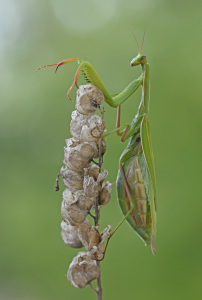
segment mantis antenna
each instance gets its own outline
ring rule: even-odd
[[[139,55],[140,53],[138,43],[135,35],[131,27],[131,31],[135,40],[137,47]],[[141,48],[142,50],[142,47]]]
[[[146,34],[146,30],[145,28],[143,36],[142,43],[141,47],[140,52],[141,53],[144,42],[145,32]]]
[[[146,28],[144,31],[142,42],[140,50],[139,51],[139,47],[138,44],[137,39],[131,27],[131,31],[136,42],[137,47],[139,55],[141,53],[144,42],[145,32],[146,34]]]

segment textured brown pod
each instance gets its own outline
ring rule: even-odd
[[[98,140],[95,142],[89,142],[89,144],[93,145],[91,144],[95,145],[96,149],[95,153],[94,154],[94,158],[98,158],[99,156],[99,147],[101,147],[101,156],[103,156],[106,151],[106,142],[104,138],[101,139],[101,145],[100,143],[100,139],[96,139]]]
[[[97,88],[95,86],[88,84],[90,85],[81,85],[77,91],[76,105],[76,109],[77,109],[79,113],[84,114],[94,113],[100,106],[103,102],[104,100],[104,96],[102,92]]]
[[[61,214],[62,218],[64,221],[68,221],[71,225],[77,225],[83,223],[86,218],[88,214],[88,210],[87,209],[83,209],[79,208],[77,204],[75,203],[70,205],[66,205],[65,201],[63,199],[61,207]]]
[[[71,147],[65,147],[64,150],[64,163],[65,163],[67,168],[76,171],[81,171],[88,166],[90,162],[94,156],[95,150],[89,143],[85,142],[79,144],[74,147],[71,144]]]
[[[77,226],[73,226],[67,222],[62,221],[61,224],[61,235],[63,240],[65,244],[72,248],[79,248],[83,247],[83,245],[78,236],[78,228]]]
[[[60,173],[61,174],[64,186],[72,191],[82,190],[83,188],[83,181],[84,175],[83,177],[83,172],[78,172],[71,170],[67,168],[62,167]]]
[[[84,191],[86,196],[91,198],[92,197],[97,197],[101,189],[102,185],[103,182],[108,174],[109,173],[105,170],[102,171],[102,173],[99,173],[99,167],[96,165],[94,164],[88,167],[89,168],[84,169],[84,180],[83,185]]]
[[[75,148],[81,144],[86,144],[94,150],[90,150],[90,151],[94,151],[93,158],[98,158],[99,156],[99,143],[100,139],[97,139],[96,142],[83,142],[83,143],[81,141],[76,139],[74,137],[65,140],[66,144],[66,148],[65,146],[64,149],[69,149]],[[102,156],[106,151],[106,142],[104,138],[102,138],[102,144],[101,142],[102,152]],[[86,157],[85,158],[89,157],[89,152],[88,148],[83,148],[82,151],[82,156]]]
[[[100,241],[101,240],[100,235],[96,227],[91,225],[89,221],[86,218],[82,224],[77,224],[73,225],[69,222],[67,220],[63,220],[61,223],[61,235],[64,242],[64,243],[70,247],[75,248],[80,248],[84,246],[87,250],[91,250],[93,247],[97,247],[99,245]]]
[[[83,288],[87,285],[93,280],[98,278],[99,276],[99,268],[96,263],[96,261],[91,259],[87,254],[86,252],[79,252],[70,265],[68,270],[67,277],[71,284],[75,287],[79,288]]]
[[[108,180],[107,182],[103,182],[101,191],[99,197],[99,205],[107,205],[109,202],[111,198],[110,195],[112,189],[112,185]]]
[[[100,235],[96,227],[91,225],[88,221],[87,218],[86,220],[83,224],[79,226],[78,231],[78,236],[81,242],[85,247],[87,250],[91,250],[93,247],[98,246],[98,245],[100,241]]]
[[[104,131],[106,127],[105,123],[100,116],[93,114],[85,115],[81,114],[77,111],[73,111],[71,116],[72,118],[70,125],[70,131],[73,137],[81,141],[94,142],[98,142],[100,137],[104,134]]]
[[[96,115],[90,115],[86,120],[86,124],[82,126],[81,132],[80,135],[80,140],[83,141],[94,142],[98,142],[100,137],[103,135],[106,127],[106,125],[105,123],[100,116]]]
[[[112,226],[108,225],[107,226],[104,230],[100,235],[99,238],[100,236],[99,244],[92,247],[88,252],[88,254],[91,258],[95,260],[99,260],[103,259],[103,255],[105,250],[106,244],[105,246],[105,242],[111,235]]]
[[[81,132],[83,126],[86,125],[88,118],[93,114],[88,115],[84,115],[80,113],[76,110],[74,111],[73,111],[71,115],[70,132],[73,137],[78,140],[80,140],[80,136]]]
[[[72,205],[73,204],[77,204],[77,205],[80,209],[85,211],[89,211],[94,204],[95,202],[95,198],[91,198],[87,197],[84,193],[84,191],[79,191],[73,192],[67,189],[65,189],[63,193],[63,201],[65,204],[65,206],[66,208]]]
[[[83,197],[79,197],[78,200],[77,204],[81,209],[85,209],[89,211],[91,211],[89,210],[93,207],[91,206],[94,206],[96,199],[95,197],[87,197],[87,195],[83,195]]]

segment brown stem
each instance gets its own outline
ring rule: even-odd
[[[102,292],[101,279],[100,262],[98,261],[96,262],[99,269],[99,276],[97,280],[97,291],[96,289],[97,294],[97,298],[98,300],[102,300]],[[99,172],[101,172],[101,167],[103,162],[102,145],[102,138],[100,138],[99,143],[99,164],[98,162],[99,168]],[[99,202],[99,194],[96,200],[95,207],[95,225],[98,225],[99,220],[100,216],[99,209],[98,210]],[[103,120],[104,112],[104,108],[102,112],[102,118]]]
[[[97,294],[97,298],[98,300],[102,300],[102,293],[101,278],[101,271],[97,280],[97,292],[96,290]],[[99,268],[100,271],[100,263],[101,262],[97,261],[97,265]]]

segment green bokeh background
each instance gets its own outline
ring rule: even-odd
[[[112,94],[119,92],[131,81],[140,74],[140,68],[133,69],[129,67],[130,60],[138,53],[130,28],[134,31],[140,44],[146,27],[146,35],[142,53],[146,55],[151,66],[151,91],[150,120],[157,179],[158,229],[156,243],[157,252],[155,258],[128,225],[124,224],[110,242],[106,257],[101,264],[103,292],[103,299],[165,299],[199,299],[202,295],[202,254],[201,229],[202,225],[201,212],[202,208],[201,189],[202,159],[201,161],[202,143],[201,133],[202,125],[201,77],[202,51],[201,29],[202,23],[202,1],[140,0],[84,0],[31,1],[19,0],[8,0],[0,2],[0,63],[1,69],[0,92],[0,166],[1,173],[0,232],[0,300],[15,300],[96,299],[95,295],[89,287],[79,290],[71,286],[65,276],[68,266],[78,251],[67,247],[60,238],[60,208],[62,197],[62,189],[57,194],[54,190],[55,179],[62,165],[64,140],[70,137],[69,126],[71,113],[75,105],[66,99],[66,92],[72,81],[77,65],[73,63],[61,68],[57,74],[50,68],[37,73],[33,71],[41,65],[55,63],[65,58],[77,56],[91,61],[102,79]],[[107,138],[107,152],[104,158],[104,166],[109,172],[108,179],[113,182],[116,178],[119,157],[125,145],[114,135]],[[110,204],[102,210],[100,223],[104,226],[109,223],[114,227],[121,220],[122,216],[116,200],[116,192],[114,187]],[[139,91],[123,105],[122,123],[127,123],[134,117],[141,94]],[[105,120],[109,131],[115,128],[116,110],[105,105]]]

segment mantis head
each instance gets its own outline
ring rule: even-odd
[[[138,43],[136,37],[134,33],[132,31],[135,40],[136,42],[137,47],[138,51],[138,55],[134,58],[132,60],[130,64],[131,67],[139,65],[141,65],[143,68],[144,66],[147,62],[147,57],[143,55],[141,55],[141,53],[144,41],[145,31],[144,32],[141,48],[139,49]]]
[[[138,53],[138,55],[134,58],[132,60],[130,64],[131,67],[139,65],[143,65],[142,66],[147,63],[147,57]]]

